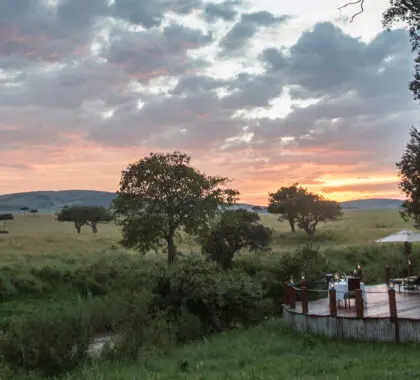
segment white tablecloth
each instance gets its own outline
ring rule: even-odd
[[[337,302],[344,300],[345,293],[348,291],[348,285],[347,281],[341,281],[339,282],[334,282],[334,287],[336,291],[336,298]],[[360,284],[360,288],[362,291],[362,295],[364,303],[364,307],[368,306],[367,305],[367,298],[365,285],[362,281]]]

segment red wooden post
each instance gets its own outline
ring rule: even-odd
[[[294,286],[290,286],[289,297],[290,295],[289,304],[291,309],[295,309],[296,307],[296,290]]]
[[[364,316],[364,302],[361,289],[356,289],[356,314],[358,318],[363,318]]]
[[[284,299],[283,304],[289,306],[290,304],[289,297],[290,299],[289,293],[290,295],[290,287],[287,283],[284,287]]]
[[[336,295],[336,291],[334,288],[330,288],[329,291],[329,298],[330,314],[331,316],[336,317],[337,315],[337,310]]]
[[[412,276],[412,263],[410,259],[408,262],[408,277]]]
[[[389,288],[388,293],[389,297],[390,317],[391,321],[394,323],[395,333],[395,342],[399,342],[400,339],[399,334],[399,328],[397,311],[396,302],[395,289],[393,288]]]
[[[390,281],[390,267],[387,263],[386,268],[386,284],[389,285]]]
[[[301,296],[302,312],[303,314],[307,314],[308,312],[308,291],[306,285],[301,287]]]

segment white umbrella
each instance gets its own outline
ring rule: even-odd
[[[414,232],[410,230],[402,230],[396,233],[375,241],[376,243],[397,242],[409,242],[407,243],[415,242],[419,242],[420,240],[420,234]]]

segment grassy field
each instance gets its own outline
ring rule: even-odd
[[[113,224],[100,225],[96,236],[86,226],[78,236],[72,223],[59,223],[51,216],[19,216],[8,224],[9,234],[0,235],[0,329],[11,321],[23,320],[39,314],[52,315],[58,311],[80,310],[88,314],[95,333],[107,332],[111,325],[124,314],[129,288],[135,283],[138,290],[147,287],[149,274],[156,265],[166,265],[165,254],[148,253],[144,258],[134,251],[123,249],[119,244],[120,232]],[[280,322],[266,322],[260,326],[244,331],[235,331],[212,337],[200,343],[186,345],[164,354],[158,353],[134,363],[123,360],[94,363],[63,378],[70,379],[252,379],[357,379],[388,378],[403,374],[412,378],[419,376],[420,366],[406,366],[415,355],[412,347],[403,347],[335,342],[319,338],[292,335]],[[319,225],[314,244],[328,261],[328,270],[350,271],[356,263],[361,263],[367,283],[383,282],[385,264],[391,264],[393,273],[397,276],[405,270],[406,260],[402,255],[402,245],[381,245],[373,243],[376,239],[410,226],[403,222],[396,210],[357,211],[345,211],[342,220]],[[236,260],[236,268],[252,274],[267,290],[271,302],[280,304],[283,282],[292,270],[301,273],[300,263],[295,265],[293,251],[305,244],[306,236],[303,232],[291,233],[286,223],[279,223],[274,216],[262,215],[262,222],[275,230],[270,252],[260,255],[242,252]],[[185,236],[178,236],[178,250],[187,255],[200,251],[197,243]],[[6,369],[0,375],[0,379],[39,379],[36,375],[28,377]],[[414,269],[420,269],[420,249],[415,245],[413,252]],[[186,369],[180,363],[184,360],[189,361]]]
[[[123,249],[118,242],[121,238],[120,233],[114,224],[104,224],[99,226],[99,231],[96,235],[92,234],[90,228],[84,227],[81,234],[77,235],[74,226],[70,223],[58,223],[52,215],[30,216],[21,216],[17,215],[15,220],[8,223],[9,234],[0,236],[0,264],[7,265],[28,263],[28,261],[35,264],[44,265],[57,259],[71,262],[75,260],[88,261],[98,256],[116,252],[133,254],[132,251]],[[369,245],[373,244],[376,239],[383,237],[400,229],[409,227],[401,218],[396,210],[353,210],[346,211],[340,220],[319,225],[315,238],[315,245],[324,248]],[[274,229],[274,237],[271,247],[275,253],[292,249],[299,245],[304,244],[306,237],[302,231],[291,234],[287,223],[279,222],[273,215],[261,215],[263,224]],[[178,249],[185,254],[199,251],[199,247],[192,238],[179,236],[177,240]],[[155,253],[149,253],[148,257],[155,256]]]
[[[133,379],[156,380],[194,380],[198,379],[209,380],[229,379],[234,380],[275,380],[279,379],[292,380],[366,380],[376,379],[381,380],[400,378],[414,379],[420,377],[420,365],[418,360],[419,348],[415,345],[372,344],[359,342],[347,342],[330,340],[323,337],[307,335],[297,335],[291,331],[279,320],[270,320],[248,330],[238,330],[212,337],[204,341],[187,345],[168,354],[156,353],[137,362],[123,361],[94,363],[59,379],[66,380],[129,380]],[[39,380],[37,376],[30,377],[14,375],[13,380]],[[13,379],[6,374],[3,379]]]

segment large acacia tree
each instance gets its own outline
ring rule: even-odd
[[[306,196],[307,190],[300,186],[297,183],[290,186],[284,186],[280,188],[277,192],[273,193],[269,193],[268,208],[267,207],[268,212],[273,214],[278,215],[278,220],[281,221],[287,220],[289,224],[292,232],[295,233],[295,227],[297,218],[298,208],[298,201]]]
[[[191,157],[176,151],[172,153],[152,153],[148,156],[130,165],[122,173],[119,191],[116,198],[113,202],[113,206],[117,223],[121,226],[123,235],[122,244],[127,247],[135,248],[144,253],[152,249],[157,249],[166,246],[169,265],[175,263],[177,250],[174,239],[176,232],[181,230],[190,234],[200,234],[211,219],[215,217],[219,209],[236,201],[239,193],[235,190],[226,188],[228,178],[209,176],[190,166]]]
[[[215,261],[225,269],[230,268],[235,254],[244,248],[257,252],[266,249],[271,241],[272,237],[272,230],[264,226],[260,223],[260,217],[258,213],[252,212],[242,209],[228,210],[223,213],[218,221],[202,239],[202,252],[211,259]]]
[[[112,216],[106,208],[101,206],[73,206],[69,207],[65,206],[57,216],[57,220],[60,222],[73,222],[78,234],[81,232],[81,228],[85,225],[91,226],[93,234],[97,232],[97,227],[98,223],[105,222],[112,220]]]
[[[313,237],[316,231],[317,225],[321,222],[333,221],[342,216],[342,210],[340,205],[338,202],[324,199],[321,195],[307,192],[304,197],[300,198],[297,204],[297,225],[307,233],[308,239],[308,245],[311,246]]]

